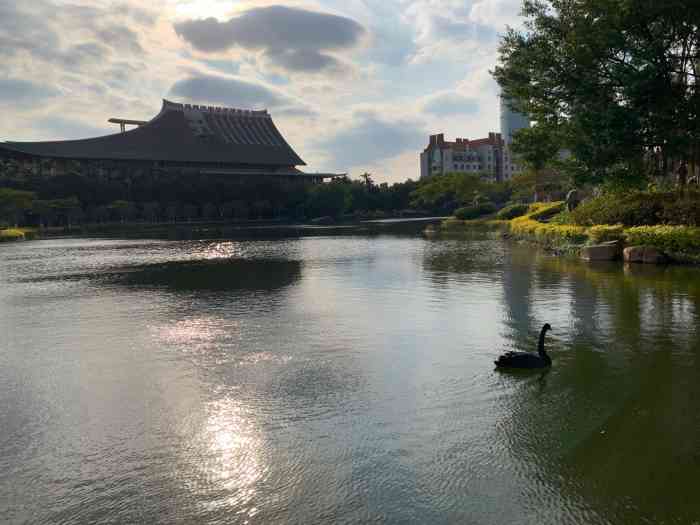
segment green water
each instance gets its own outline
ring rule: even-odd
[[[0,522],[15,523],[358,523],[581,524],[700,523],[700,504],[695,487],[700,476],[700,271],[694,268],[593,266],[558,259],[484,235],[462,240],[426,240],[416,236],[344,236],[228,241],[48,240],[0,246]],[[492,361],[502,350],[534,350],[538,330],[545,321],[554,327],[548,345],[554,364],[549,372],[506,374],[495,371]]]

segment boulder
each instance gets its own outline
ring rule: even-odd
[[[612,261],[620,258],[622,254],[622,244],[618,241],[611,241],[596,245],[583,247],[581,253],[581,258],[587,261]]]
[[[663,264],[668,262],[668,258],[662,251],[650,246],[632,246],[624,249],[623,256],[625,262],[635,263],[658,264]]]

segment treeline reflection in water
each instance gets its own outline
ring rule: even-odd
[[[700,519],[694,484],[700,473],[699,351],[700,272],[696,268],[589,265],[554,257],[485,233],[449,240],[427,240],[417,237],[363,236],[170,242],[66,239],[3,247],[0,268],[0,414],[1,519],[8,522],[232,522],[236,523],[339,522],[439,523],[690,523]],[[551,371],[503,375],[493,370],[492,359],[503,350],[533,350],[542,323],[552,323]]]
[[[449,282],[451,273],[464,274],[470,284],[497,278],[502,285],[502,331],[511,348],[534,351],[537,330],[544,321],[554,325],[553,369],[545,372],[528,371],[503,374],[499,381],[514,389],[515,395],[505,396],[502,414],[497,423],[511,456],[537,465],[538,474],[524,488],[528,510],[545,522],[556,521],[552,516],[579,515],[578,523],[637,523],[643,518],[655,523],[691,523],[700,518],[700,503],[695,496],[695,481],[700,475],[700,380],[700,332],[698,328],[700,300],[700,272],[696,267],[627,265],[616,263],[583,264],[575,260],[554,257],[523,246],[504,245],[485,239],[475,251],[474,246],[440,243],[435,250],[428,250],[424,263],[435,283]]]

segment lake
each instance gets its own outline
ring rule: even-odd
[[[189,241],[58,239],[0,245],[0,521],[7,523],[250,523],[681,524],[700,523],[700,331],[700,271],[694,268],[591,265],[556,258],[526,246],[508,243],[485,231],[460,239],[429,239],[404,235],[322,235],[270,239]],[[547,342],[554,364],[549,372],[502,373],[494,370],[493,359],[504,350],[534,350],[540,326],[547,321],[554,327]]]

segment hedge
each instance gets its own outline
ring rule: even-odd
[[[626,229],[624,233],[625,243],[630,246],[641,245],[652,246],[671,253],[679,253],[696,252],[700,251],[700,227],[665,225],[658,225],[654,226],[639,226]]]

